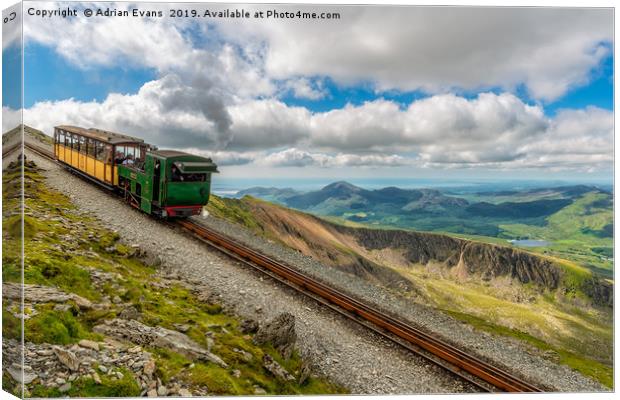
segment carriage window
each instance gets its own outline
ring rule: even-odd
[[[105,149],[105,145],[102,143],[98,141],[95,141],[95,157],[97,160],[104,161]]]
[[[88,139],[88,152],[87,152],[89,156],[94,157],[96,156],[96,144],[97,142],[93,139]]]
[[[71,134],[70,139],[70,146],[72,149],[77,150],[77,137],[75,135]]]
[[[63,131],[61,130],[60,129],[57,133],[57,144],[64,144],[65,140],[65,136]]]
[[[79,151],[82,153],[86,153],[86,138],[84,137],[79,137]]]
[[[121,164],[123,161],[125,157],[125,153],[126,149],[125,146],[117,146],[115,147],[115,151],[114,158],[115,164]]]
[[[104,156],[104,162],[108,164],[111,164],[113,159],[113,149],[111,145],[105,145]]]

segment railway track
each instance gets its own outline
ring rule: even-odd
[[[169,223],[183,230],[199,240],[235,259],[264,273],[276,280],[311,298],[344,316],[364,326],[450,372],[481,391],[532,392],[542,392],[542,390],[518,377],[427,333],[352,297],[307,275],[301,273],[292,267],[271,258],[228,237],[190,220],[180,220]],[[25,147],[43,157],[53,160],[53,153],[25,142]],[[3,151],[3,157],[20,146]]]

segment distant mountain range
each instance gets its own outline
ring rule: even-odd
[[[475,192],[470,188],[458,189],[403,189],[396,187],[388,187],[376,190],[368,190],[344,181],[329,184],[318,191],[301,192],[290,188],[283,189],[256,187],[239,192],[236,197],[251,196],[323,217],[342,224],[383,228],[401,228],[414,230],[451,233],[503,243],[507,240],[544,240],[552,244],[547,247],[536,250],[570,259],[609,275],[613,267],[613,193],[594,186],[578,185],[517,190],[506,190],[504,185],[496,191]]]
[[[330,184],[317,191],[300,192],[290,188],[273,188],[255,187],[238,192],[236,198],[248,195],[321,215],[342,216],[348,219],[359,221],[367,219],[367,215],[362,214],[375,213],[397,215],[418,214],[455,215],[462,216],[517,219],[536,218],[550,215],[571,204],[574,198],[590,192],[605,193],[597,188],[583,185],[530,189],[523,191],[504,191],[475,193],[482,198],[489,197],[504,198],[517,197],[529,199],[529,201],[509,201],[497,203],[488,201],[472,201],[434,189],[403,189],[396,187],[388,187],[376,190],[367,190],[345,181],[339,181]]]

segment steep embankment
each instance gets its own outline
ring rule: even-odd
[[[283,243],[288,246],[329,265],[335,266],[372,282],[379,283],[388,287],[409,291],[413,289],[411,281],[389,268],[364,257],[351,249],[352,242],[336,230],[335,226],[311,215],[278,206],[259,200],[248,197],[241,200],[231,199],[223,199],[213,196],[209,206],[210,211],[217,216],[239,223],[269,238]]]
[[[405,290],[414,290],[413,283],[396,270],[417,265],[440,264],[448,269],[457,277],[471,277],[486,281],[497,278],[507,277],[523,284],[532,284],[542,292],[560,290],[564,295],[589,298],[595,304],[611,306],[613,302],[613,289],[611,284],[594,276],[586,270],[564,262],[532,254],[518,249],[456,238],[444,235],[396,230],[385,230],[349,227],[328,222],[317,217],[249,197],[238,200],[214,198],[210,208],[215,214],[233,220],[328,264],[390,287],[398,287]]]

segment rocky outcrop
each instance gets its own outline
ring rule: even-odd
[[[125,320],[117,318],[105,322],[94,327],[92,331],[122,340],[128,341],[140,345],[149,345],[168,349],[184,355],[191,359],[207,361],[212,362],[224,368],[228,368],[228,365],[218,356],[208,351],[202,347],[183,333],[167,329],[159,326],[153,327],[145,325],[135,320]]]
[[[597,278],[592,278],[586,280],[582,286],[582,290],[591,298],[598,304],[603,304],[613,308],[613,284],[605,280],[595,279]]]
[[[342,247],[334,246],[335,242],[329,238],[329,232],[325,228],[331,229],[332,225],[315,216],[280,207],[255,202],[249,203],[252,215],[261,222],[261,226],[272,235],[291,247],[298,249],[303,253],[324,262],[337,266],[341,269],[371,282],[403,291],[414,291],[414,286],[410,281],[392,269],[369,260],[353,252],[343,252]]]
[[[30,303],[65,303],[73,300],[80,309],[91,309],[93,306],[89,300],[75,294],[64,292],[53,287],[40,285],[26,284],[22,285],[18,283],[5,282],[2,286],[2,296],[7,299],[15,301],[21,301],[23,296],[24,301]]]
[[[295,317],[289,313],[282,313],[259,329],[254,337],[254,343],[259,344],[271,343],[280,353],[283,357],[288,358],[291,356],[297,337],[295,329]]]
[[[76,371],[79,369],[80,363],[76,356],[70,351],[58,346],[53,347],[53,351],[56,356],[61,363],[71,371]]]
[[[509,276],[517,280],[521,283],[534,283],[544,288],[553,290],[559,287],[563,272],[560,267],[548,260],[516,249],[476,242],[463,241],[459,254],[461,260],[469,273],[480,275],[484,280],[502,276]]]
[[[4,360],[16,360],[4,370],[17,382],[24,382],[26,393],[36,385],[41,385],[47,388],[56,388],[62,392],[69,391],[76,382],[83,379],[91,379],[97,385],[102,385],[102,379],[113,380],[121,380],[130,370],[141,391],[141,396],[146,395],[149,390],[155,390],[164,395],[179,397],[191,395],[187,387],[182,387],[183,383],[173,377],[165,387],[155,376],[155,363],[151,353],[142,350],[140,346],[129,347],[115,341],[106,339],[104,342],[82,341],[78,344],[63,346],[47,344],[37,344],[26,342],[23,348],[17,340],[7,339],[2,351]],[[24,358],[24,366],[21,365],[22,354]]]
[[[390,248],[403,250],[406,260],[413,264],[426,264],[432,261],[442,263],[450,268],[457,267],[464,269],[467,274],[486,280],[498,277],[510,276],[522,284],[532,283],[544,290],[556,290],[562,286],[565,272],[563,268],[549,259],[517,249],[506,246],[501,246],[455,238],[444,235],[396,230],[377,230],[362,228],[352,228],[333,224],[332,228],[341,233],[354,237],[360,245],[369,250],[376,250]],[[584,281],[579,289],[589,296],[595,304],[610,306],[613,304],[613,285],[595,276]]]
[[[267,371],[268,371],[277,378],[284,381],[294,381],[296,378],[287,371],[269,355],[265,354],[263,357],[263,365]]]
[[[350,261],[340,262],[338,264],[339,268],[349,273],[353,274],[371,282],[376,282],[390,288],[408,292],[416,290],[411,281],[407,279],[392,269],[376,263],[358,255],[350,255],[349,257]]]

